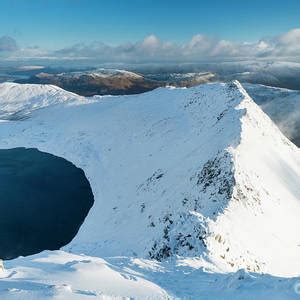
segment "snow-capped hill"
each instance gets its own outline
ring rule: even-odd
[[[139,74],[125,70],[115,69],[107,69],[101,68],[91,72],[87,72],[84,74],[91,74],[95,76],[104,77],[114,77],[112,76],[126,77],[134,79],[143,79],[143,75]]]
[[[298,217],[300,213],[300,153],[296,146],[289,141],[253,101],[240,86],[239,91],[244,95],[244,99],[236,108],[245,110],[245,114],[241,119],[241,128],[239,145],[230,149],[233,160],[235,182],[230,199],[226,208],[218,217],[216,221],[210,222],[210,232],[213,232],[208,239],[207,247],[220,267],[222,261],[224,268],[228,264],[237,269],[242,267],[251,270],[285,276],[290,275],[299,275],[299,247],[299,240],[294,229],[300,225]]]
[[[42,72],[26,79],[21,79],[17,81],[21,83],[50,84],[58,86],[66,90],[71,91],[77,94],[85,96],[104,95],[113,95],[136,94],[152,90],[164,84],[160,82],[146,78],[139,74],[123,70],[113,69],[94,69],[96,70],[70,72],[55,74]]]
[[[65,103],[86,102],[86,99],[75,94],[64,90],[58,87],[51,85],[29,84],[21,84],[5,82],[0,84],[0,119],[17,119],[26,117],[29,113],[36,109],[47,107],[47,106],[61,103]]]
[[[136,256],[163,260],[176,255],[198,259],[201,266],[224,271],[235,271],[242,268],[252,271],[284,275],[299,275],[300,264],[299,240],[297,230],[300,226],[300,151],[279,130],[253,101],[238,82],[228,84],[214,83],[186,89],[162,88],[144,94],[109,98],[86,105],[66,106],[52,106],[39,111],[25,121],[0,123],[1,148],[8,148],[20,146],[33,147],[65,158],[84,170],[91,184],[95,199],[95,203],[76,237],[65,249],[72,252],[101,256]]]
[[[68,78],[80,79],[80,77],[84,76],[99,77],[103,78],[122,77],[126,78],[124,77],[135,79],[143,79],[143,76],[139,74],[132,72],[124,70],[114,69],[99,68],[91,71],[77,71],[66,73],[62,73],[54,74],[56,75],[55,76]],[[50,76],[54,76],[53,74],[51,74],[42,72],[36,75],[34,75],[38,78],[46,78]]]

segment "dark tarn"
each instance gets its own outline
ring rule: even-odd
[[[0,258],[7,259],[34,254],[44,250],[56,250],[69,243],[75,236],[93,204],[94,200],[90,185],[83,171],[64,159],[47,153],[41,152],[36,149],[14,148],[15,149],[0,150],[0,208],[1,212],[0,223]]]

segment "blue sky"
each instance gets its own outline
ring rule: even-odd
[[[91,60],[102,62],[161,62],[172,61],[178,62],[255,59],[276,59],[300,61],[300,0],[292,0],[155,0],[0,0],[0,57],[6,60],[38,59],[55,60]]]
[[[263,0],[259,1],[255,0],[212,0],[208,1],[176,0],[67,0],[0,0],[0,36],[5,35],[13,37],[21,46],[26,47],[36,45],[49,49],[57,49],[80,42],[102,41],[107,44],[115,45],[129,41],[134,42],[143,39],[146,35],[154,34],[162,40],[180,43],[185,43],[193,36],[199,33],[214,37],[228,39],[232,41],[253,41],[270,36],[274,36],[300,26],[300,0],[294,0]]]

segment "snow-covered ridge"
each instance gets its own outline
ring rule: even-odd
[[[34,110],[56,104],[63,103],[84,103],[88,101],[85,98],[64,90],[56,86],[51,85],[29,84],[21,84],[7,82],[0,84],[0,119],[13,119],[24,118]]]
[[[94,74],[94,76],[104,77],[121,76],[121,77],[123,76],[134,79],[142,79],[143,77],[142,75],[132,72],[126,70],[116,69],[107,69],[101,68],[96,70],[91,72],[92,73],[87,72],[87,74]]]
[[[115,69],[111,69],[100,68],[90,71],[77,71],[66,73],[55,74],[55,76],[61,77],[72,78],[79,78],[82,76],[90,76],[95,78],[99,77],[104,78],[110,78],[117,77],[134,79],[136,80],[143,79],[143,76],[139,74],[125,70]],[[44,73],[43,72],[36,75],[37,77],[41,77],[53,76],[52,74]]]
[[[22,121],[0,123],[1,147],[6,148],[21,146],[32,147],[66,158],[84,170],[91,184],[95,198],[95,203],[77,236],[65,249],[77,253],[100,256],[136,256],[163,260],[174,255],[197,258],[200,265],[211,269],[228,272],[244,268],[248,270],[286,276],[299,275],[300,265],[299,239],[297,233],[300,223],[300,154],[298,149],[282,135],[280,131],[252,100],[238,82],[226,84],[209,84],[187,89],[162,88],[140,95],[104,98],[100,101],[86,105],[51,105],[32,114],[30,118]]]

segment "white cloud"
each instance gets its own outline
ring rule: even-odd
[[[288,32],[280,36],[279,36],[278,40],[281,44],[288,45],[296,44],[299,45],[300,43],[300,28],[296,28],[296,29],[291,30]]]
[[[23,49],[17,49],[16,43],[8,37],[4,37],[0,38],[0,49],[6,49],[12,52],[7,56],[12,57],[28,57],[32,56],[32,58],[46,57],[54,59],[84,59],[93,60],[101,62],[158,62],[162,61],[166,62],[170,61],[177,62],[193,62],[200,61],[248,59],[260,58],[261,59],[287,59],[300,61],[300,28],[296,28],[278,36],[268,39],[262,39],[256,42],[251,43],[247,42],[235,42],[228,40],[211,37],[201,34],[194,35],[186,44],[178,44],[161,40],[153,34],[146,37],[141,41],[133,43],[131,42],[115,46],[110,46],[100,42],[94,42],[89,44],[79,43],[66,48],[53,51],[47,51],[39,48]]]
[[[296,28],[296,29],[291,30],[286,33],[279,36],[274,40],[273,51],[274,55],[298,56],[299,58],[300,52],[300,28]]]
[[[11,37],[9,36],[3,36],[1,37],[0,38],[0,52],[9,52],[16,51],[18,48],[16,41]]]
[[[160,40],[154,35],[150,35],[146,37],[145,37],[141,44],[141,47],[146,50],[153,50],[158,48],[162,46]]]

